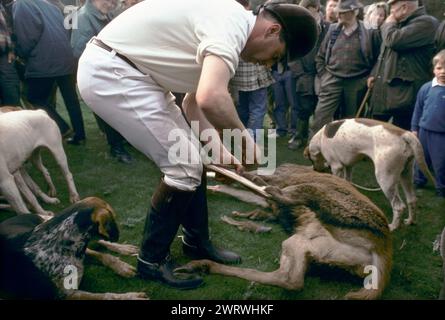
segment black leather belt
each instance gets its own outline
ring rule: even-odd
[[[100,40],[96,38],[92,38],[94,39],[91,39],[91,43],[95,44],[96,45],[109,52],[111,52],[114,50]],[[128,58],[121,54],[116,52],[116,56],[128,63],[129,65],[138,70],[139,70],[135,64],[130,60]]]

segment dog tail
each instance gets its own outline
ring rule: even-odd
[[[408,143],[412,150],[414,155],[414,157],[421,171],[431,180],[435,186],[436,182],[434,177],[428,167],[427,162],[426,164],[423,148],[419,140],[413,133],[408,131],[402,136],[404,140]]]
[[[345,297],[346,299],[359,300],[374,300],[380,298],[385,288],[389,282],[391,269],[392,269],[392,241],[388,239],[387,240],[383,240],[385,243],[381,252],[375,251],[372,254],[372,265],[365,269],[365,273],[369,274],[365,278],[364,288],[357,291],[348,293]]]

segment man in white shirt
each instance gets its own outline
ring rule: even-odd
[[[245,129],[237,114],[228,90],[228,82],[235,72],[240,56],[246,61],[270,66],[287,54],[290,60],[303,55],[312,49],[317,37],[316,23],[307,11],[295,5],[269,4],[260,7],[257,16],[246,10],[234,0],[147,0],[129,8],[104,28],[95,39],[91,40],[79,61],[78,78],[79,89],[84,100],[97,114],[118,131],[135,147],[156,163],[164,176],[152,198],[151,208],[147,217],[138,262],[138,272],[140,276],[180,288],[195,288],[203,282],[200,277],[181,278],[173,272],[174,264],[169,255],[170,246],[180,225],[183,226],[184,239],[183,244],[184,253],[194,258],[205,258],[224,263],[240,263],[240,257],[232,252],[214,247],[209,240],[206,186],[197,135],[205,129]],[[178,130],[183,133],[179,140],[197,162],[178,159],[172,162],[168,155],[178,140],[169,138],[171,131]],[[170,91],[188,93],[183,102],[185,120]],[[200,132],[191,133],[188,121],[198,121]],[[246,146],[255,148],[255,142],[246,134]],[[232,162],[239,171],[242,167],[240,162],[231,155]],[[228,151],[222,148],[227,156]]]

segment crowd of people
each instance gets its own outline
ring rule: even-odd
[[[44,109],[57,124],[66,142],[72,145],[81,145],[86,143],[86,136],[83,117],[76,87],[77,62],[90,38],[98,34],[104,26],[126,9],[139,1],[132,0],[91,0],[70,2],[58,0],[44,1],[22,0],[16,1],[6,0],[1,2],[0,21],[0,37],[3,41],[0,61],[1,104],[17,106],[23,104],[27,107]],[[122,163],[131,164],[133,159],[124,146],[125,141],[120,134],[102,120],[96,116],[98,126],[104,133],[110,147],[110,154]],[[56,109],[56,90],[59,89],[68,113],[71,127]]]
[[[376,2],[364,7],[358,0],[327,0],[324,11],[319,0],[281,1],[277,2],[297,3],[309,10],[318,23],[319,29],[319,39],[314,49],[308,55],[289,63],[281,61],[272,67],[270,73],[274,82],[269,86],[273,99],[273,111],[269,114],[276,127],[275,137],[287,137],[289,149],[293,150],[305,147],[312,136],[333,119],[350,118],[362,116],[384,121],[390,121],[401,128],[415,132],[419,131],[420,114],[413,113],[416,105],[416,113],[418,109],[420,96],[429,90],[418,91],[424,84],[429,83],[433,77],[433,58],[444,46],[445,41],[444,30],[445,23],[439,24],[438,20],[427,13],[421,1],[415,0],[390,0],[386,2]],[[445,125],[441,109],[445,109],[445,103],[439,99],[431,99],[426,103],[434,105],[425,109],[421,127],[431,134],[443,137],[445,130]],[[430,143],[428,148],[425,131],[421,137],[428,164],[433,168],[437,179],[437,194],[443,197],[445,193],[444,176],[445,162],[441,152]],[[264,119],[258,119],[258,115],[264,115],[264,107],[266,103],[265,98],[251,105],[250,115],[256,119],[255,124],[243,122],[248,128],[254,130],[259,128]],[[421,188],[426,181],[419,172],[415,179],[417,187]],[[241,115],[247,109],[240,100],[237,105]],[[233,86],[237,88],[242,72],[233,82]],[[366,107],[363,113],[357,114],[362,103]],[[265,71],[258,71],[257,75],[266,78]],[[440,87],[440,80],[434,80],[433,84]],[[435,119],[433,125],[424,118]],[[440,64],[440,55],[434,61]],[[240,94],[245,95],[244,89],[239,89]],[[248,93],[252,95],[257,94],[251,89]],[[262,93],[266,90],[263,81]]]

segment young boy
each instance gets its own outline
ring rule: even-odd
[[[445,50],[441,50],[433,59],[434,73],[434,79],[422,86],[418,93],[415,107],[412,119],[411,129],[418,137],[423,147],[425,153],[425,157],[429,167],[433,169],[436,180],[436,194],[441,197],[445,198],[445,101]],[[414,182],[417,187],[421,187],[425,185],[427,181],[425,177],[416,166],[414,177]]]

